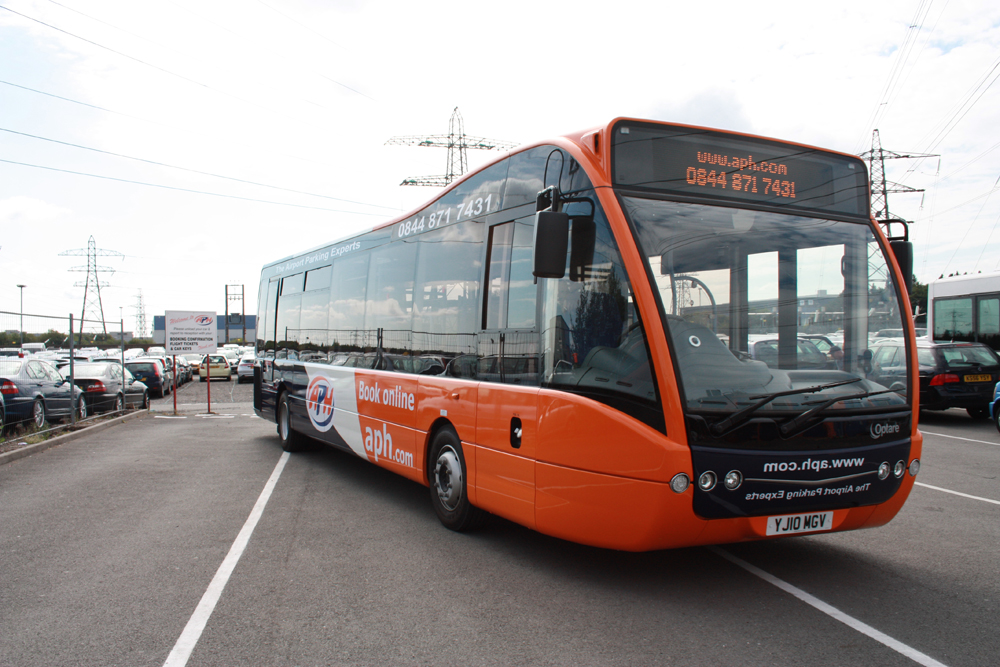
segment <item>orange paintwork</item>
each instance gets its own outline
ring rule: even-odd
[[[394,447],[405,447],[414,454],[412,469],[383,456],[377,463],[427,485],[426,451],[435,429],[445,422],[455,428],[462,442],[466,461],[469,499],[477,506],[548,535],[595,546],[635,551],[766,538],[766,517],[703,520],[693,513],[693,486],[680,494],[671,491],[668,481],[680,472],[693,476],[683,411],[663,323],[657,312],[657,298],[649,281],[638,278],[645,274],[645,263],[619,210],[609,178],[611,127],[625,118],[617,118],[607,125],[543,143],[560,147],[585,167],[607,216],[632,283],[633,297],[645,328],[665,419],[666,435],[612,409],[582,397],[548,389],[361,370],[356,372],[358,388],[378,386],[380,392],[397,387],[414,396],[413,410],[358,400],[362,431],[390,426]],[[834,531],[884,525],[900,510],[915,482],[907,471],[895,497],[880,505],[834,511]],[[921,457],[922,445],[915,403],[910,460]],[[523,425],[521,447],[513,448],[510,441],[511,417],[520,417]],[[912,359],[911,386],[918,387],[915,346]],[[393,225],[412,216],[411,212],[376,228]],[[452,184],[444,193],[459,186],[470,174]],[[896,281],[902,281],[897,266],[891,265]],[[905,325],[911,339],[915,332],[911,321]],[[885,243],[881,230],[873,224],[877,236]],[[905,295],[901,306],[909,308]]]

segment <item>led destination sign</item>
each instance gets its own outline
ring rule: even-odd
[[[861,159],[824,152],[811,148],[699,129],[623,121],[614,126],[612,148],[613,176],[615,187],[645,190],[709,199],[760,204],[776,207],[825,212],[868,218],[867,172]]]

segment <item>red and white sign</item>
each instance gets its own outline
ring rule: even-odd
[[[195,311],[165,311],[165,336],[166,350],[168,354],[175,354],[198,353],[205,354],[217,352],[218,347],[217,336],[217,316],[215,312]]]

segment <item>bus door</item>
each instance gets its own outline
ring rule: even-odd
[[[272,278],[266,285],[265,292],[261,294],[258,321],[258,333],[255,370],[260,373],[260,381],[254,383],[255,392],[254,403],[256,409],[262,409],[264,403],[265,395],[268,399],[269,409],[274,410],[274,360],[276,345],[275,328],[277,309],[278,289],[280,285],[280,278]]]
[[[494,225],[489,230],[481,332],[478,338],[478,378],[480,382],[476,440],[478,446],[476,466],[477,506],[487,510],[500,511],[526,526],[534,527],[534,515],[537,402],[540,382],[539,365],[539,337],[537,325],[537,286],[532,275],[533,216]]]

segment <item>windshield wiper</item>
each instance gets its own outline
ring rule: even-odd
[[[802,430],[800,427],[820,415],[833,405],[839,402],[866,398],[872,396],[888,393],[895,393],[895,391],[890,389],[867,392],[857,394],[835,397],[825,401],[813,408],[793,419],[783,424],[779,427],[779,431],[782,437],[787,437]]]
[[[783,391],[770,394],[751,396],[750,400],[763,399],[731,415],[725,419],[711,426],[708,431],[715,437],[720,437],[734,430],[749,420],[754,412],[778,397],[816,392],[861,381],[863,378],[858,377],[853,379],[840,381],[817,386]]]

